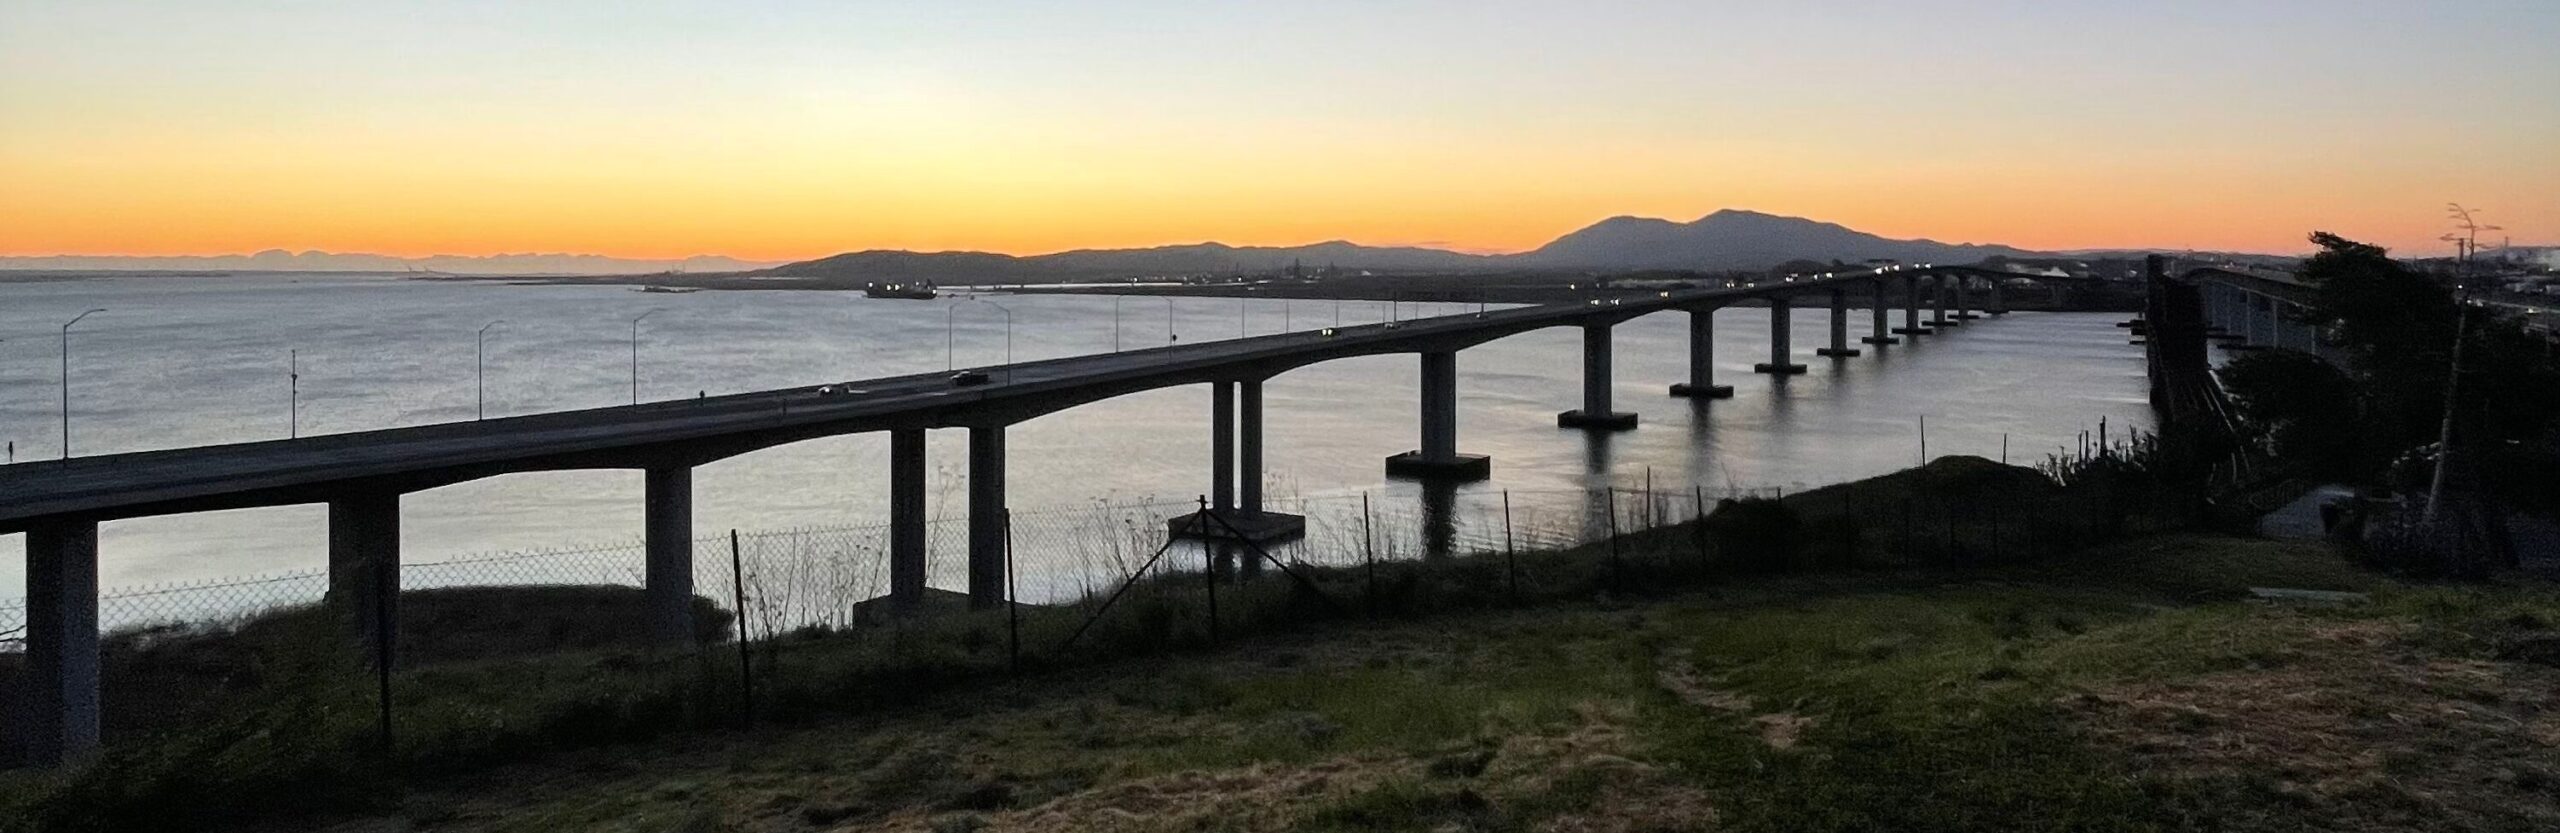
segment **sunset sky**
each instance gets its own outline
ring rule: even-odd
[[[309,248],[401,254],[575,251],[647,258],[707,253],[780,260],[865,248],[980,249],[1019,253],[1201,241],[1288,245],[1332,238],[1493,251],[1524,249],[1611,214],[1692,219],[1724,206],[1811,217],[1887,235],[2061,248],[2120,246],[2297,251],[2316,227],[2422,254],[2444,252],[2445,202],[2470,203],[2520,243],[2560,243],[2560,2],[2440,2],[1607,2],[1300,0],[1281,2],[325,2],[0,0],[0,254],[185,254]]]

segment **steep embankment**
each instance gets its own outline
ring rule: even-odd
[[[2065,560],[1971,574],[1877,573],[1758,580],[1636,605],[1604,601],[1389,624],[1340,624],[1214,654],[1127,663],[980,691],[930,709],[745,736],[701,736],[642,749],[603,750],[418,792],[392,812],[337,828],[472,830],[1822,830],[2161,829],[2526,830],[2560,825],[2560,673],[2516,649],[2560,621],[2560,595],[2549,586],[2464,590],[2404,587],[2350,568],[2315,546],[2205,537],[2139,539]],[[2371,591],[2371,603],[2307,608],[2243,601],[2245,587],[2261,585]]]

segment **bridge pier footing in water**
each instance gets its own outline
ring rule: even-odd
[[[1719,308],[1689,309],[1689,381],[1671,385],[1669,391],[1671,396],[1698,399],[1730,398],[1735,391],[1731,386],[1715,384],[1714,379],[1714,343],[1713,318]]]
[[[1790,342],[1791,330],[1790,321],[1791,301],[1786,295],[1774,295],[1769,298],[1771,314],[1771,358],[1769,362],[1755,364],[1754,372],[1782,376],[1802,374],[1807,370],[1805,365],[1792,362]]]
[[[1467,481],[1488,479],[1490,475],[1490,458],[1483,455],[1459,454],[1456,449],[1456,354],[1453,350],[1420,353],[1420,448],[1389,457],[1385,461],[1386,475],[1405,479]]]
[[[1612,411],[1611,323],[1607,322],[1583,323],[1584,383],[1583,408],[1560,413],[1557,418],[1559,427],[1609,431],[1631,430],[1636,427],[1638,418],[1636,413]]]

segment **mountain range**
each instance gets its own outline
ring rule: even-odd
[[[1656,269],[1758,270],[1799,259],[1857,261],[1879,258],[1916,262],[1973,263],[1993,256],[2034,257],[2041,254],[2007,246],[1892,239],[1807,219],[1728,209],[1685,223],[1652,218],[1614,217],[1565,235],[1537,249],[1514,254],[1480,255],[1417,247],[1374,247],[1339,241],[1289,247],[1238,247],[1213,242],[1139,249],[1079,250],[1032,256],[971,252],[860,251],[772,267],[756,275],[850,280],[965,282],[1031,282],[1274,270],[1296,265],[1378,271],[1477,271],[1543,269],[1621,271]]]
[[[672,271],[693,272],[738,272],[776,265],[771,261],[749,261],[720,256],[695,256],[677,259],[634,259],[570,253],[524,253],[477,256],[443,255],[404,257],[376,254],[272,249],[248,255],[174,256],[0,256],[0,270],[103,271],[294,271],[389,272],[423,271],[469,275],[615,275]]]
[[[427,271],[472,275],[574,275],[641,274],[668,271],[824,279],[833,281],[1044,282],[1279,270],[1295,265],[1384,272],[1552,270],[1623,271],[1658,269],[1763,270],[1794,260],[1855,262],[1883,258],[1909,262],[1975,263],[1986,258],[2053,256],[2007,246],[1888,238],[1814,220],[1727,208],[1689,222],[1627,216],[1609,218],[1522,253],[1482,255],[1428,248],[1366,246],[1339,240],[1300,246],[1232,246],[1215,242],[1132,249],[1087,249],[1028,256],[966,251],[867,250],[778,265],[710,255],[671,260],[638,260],[576,254],[514,254],[409,258],[367,254],[271,250],[251,255],[148,257],[77,256],[0,257],[0,269],[94,270]]]

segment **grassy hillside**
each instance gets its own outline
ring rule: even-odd
[[[2133,540],[2057,561],[1954,572],[1923,569],[1750,579],[1635,603],[1598,596],[1541,607],[1384,622],[1336,622],[1230,647],[1034,676],[913,707],[742,734],[688,734],[648,745],[576,752],[425,787],[338,830],[1664,830],[2549,830],[2560,826],[2560,668],[2551,667],[2560,591],[2546,585],[2473,588],[2408,587],[2355,570],[2316,546],[2172,535]],[[2250,585],[2370,591],[2369,603],[2322,606],[2245,600]]]

